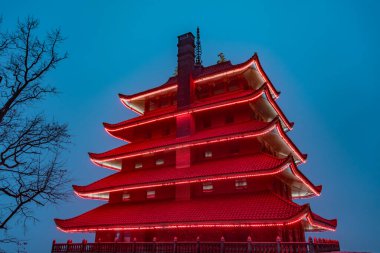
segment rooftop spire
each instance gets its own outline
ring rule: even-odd
[[[202,52],[200,38],[200,31],[199,27],[197,27],[196,44],[196,49],[195,64],[197,65],[201,65],[202,63],[201,56]]]

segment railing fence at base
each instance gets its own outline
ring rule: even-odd
[[[131,242],[101,242],[89,243],[85,240],[80,243],[74,243],[70,240],[65,243],[57,243],[53,240],[52,253],[84,253],[88,252],[95,253],[316,253],[338,251],[340,250],[339,242],[334,240],[320,239],[314,239],[309,238],[308,242],[281,242],[280,238],[277,238],[276,242],[253,242],[249,236],[247,242],[226,242],[223,236],[219,242],[201,242],[198,237],[195,242],[179,242],[175,236],[173,242],[157,242],[155,237],[153,242],[138,242],[135,240]]]

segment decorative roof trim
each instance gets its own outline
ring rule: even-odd
[[[70,220],[54,219],[58,230],[69,233],[82,232],[112,231],[152,230],[171,229],[181,229],[204,228],[248,228],[271,227],[281,227],[291,225],[300,222],[307,222],[313,229],[308,231],[321,231],[326,230],[331,231],[335,231],[337,223],[335,219],[329,220],[322,218],[317,219],[311,210],[309,205],[305,203],[295,215],[286,219],[280,221],[278,220],[262,220],[258,221],[246,220],[238,220],[233,222],[227,221],[203,222],[205,221],[193,222],[184,222],[176,224],[175,222],[165,223],[153,223],[134,225],[120,225],[122,224],[108,226],[104,225],[100,226],[95,225],[93,226],[88,225],[86,226],[65,226],[65,223]],[[290,202],[291,204],[295,203]]]
[[[316,219],[315,215],[310,211],[306,218],[310,225],[322,231],[326,230],[331,231],[336,231],[337,224],[337,220],[336,219],[328,220],[323,219],[324,221]]]
[[[199,106],[184,111],[167,114],[160,115],[155,117],[130,124],[126,124],[125,126],[116,126],[123,123],[113,124],[103,123],[106,132],[112,136],[121,140],[128,141],[128,140],[115,135],[111,132],[115,132],[133,127],[147,124],[163,120],[168,119],[187,114],[197,113],[202,111],[225,107],[232,105],[240,104],[254,101],[259,98],[264,94],[270,104],[280,118],[287,130],[292,130],[294,123],[290,122],[282,111],[277,104],[270,95],[269,87],[266,81],[260,88],[254,91],[250,94],[242,97],[231,99],[229,103],[225,103],[225,101],[207,105],[203,106]]]
[[[115,170],[120,170],[120,168],[117,168],[103,164],[106,162],[127,158],[157,153],[158,152],[175,150],[179,148],[198,146],[214,143],[222,142],[239,139],[251,138],[261,136],[266,134],[277,128],[278,133],[281,138],[293,152],[298,158],[299,162],[305,163],[306,161],[307,155],[302,154],[299,150],[285,133],[277,116],[275,119],[262,129],[257,130],[253,132],[240,133],[236,133],[224,136],[217,136],[210,138],[206,140],[191,141],[168,145],[163,147],[146,149],[141,152],[132,152],[128,154],[118,155],[111,157],[107,158],[102,154],[89,153],[90,159],[94,164],[103,167],[107,168],[111,168]]]
[[[89,153],[90,158],[96,165],[103,166],[99,162],[105,162],[118,160],[120,159],[134,157],[147,154],[151,154],[164,151],[177,150],[175,149],[196,146],[198,146],[220,142],[228,141],[230,140],[247,138],[260,136],[269,132],[276,128],[278,122],[278,118],[275,118],[274,120],[261,129],[253,132],[240,133],[236,133],[228,135],[216,136],[205,140],[191,141],[174,144],[169,145],[166,147],[153,148],[145,150],[142,152],[132,152],[128,154],[120,155],[115,156],[111,158],[106,158],[102,157],[102,154]]]
[[[233,65],[231,69],[225,70],[220,73],[211,74],[201,78],[194,77],[194,83],[199,83],[216,79],[226,76],[232,75],[236,73],[242,72],[249,68],[249,67],[253,66],[257,69],[264,81],[268,83],[269,90],[276,100],[279,96],[280,92],[276,90],[268,77],[263,69],[256,52],[252,57],[245,62],[239,64]],[[132,101],[136,100],[163,92],[172,90],[176,90],[178,85],[177,83],[170,84],[169,79],[166,83],[160,86],[141,92],[137,93],[133,95],[129,95],[119,94],[119,99],[120,97],[122,103],[128,108],[139,114],[143,114],[145,111],[141,110],[133,105]]]
[[[170,185],[187,184],[199,182],[203,182],[223,180],[239,178],[252,177],[264,176],[277,174],[283,171],[288,168],[291,162],[291,157],[288,157],[283,163],[278,166],[271,168],[266,172],[254,172],[252,173],[248,172],[236,174],[223,174],[216,176],[207,176],[192,178],[183,179],[178,181],[173,180],[169,182],[165,182],[147,183],[142,185],[138,185],[130,187],[123,187],[112,189],[107,189],[100,191],[95,192],[93,191],[79,191],[83,187],[79,186],[73,185],[73,188],[76,193],[82,197],[86,194],[97,194],[120,191],[147,188],[166,186]]]
[[[170,181],[155,182],[142,184],[138,185],[138,184],[128,186],[107,188],[97,191],[86,191],[84,188],[87,186],[81,186],[73,185],[73,188],[76,195],[82,198],[102,200],[108,200],[108,198],[104,198],[97,196],[93,196],[98,194],[115,192],[122,191],[141,189],[173,185],[188,184],[200,182],[207,182],[223,180],[243,178],[247,178],[265,176],[280,174],[284,171],[289,168],[290,170],[296,178],[306,185],[312,194],[300,198],[307,198],[315,196],[319,196],[322,189],[322,187],[313,185],[297,168],[291,156],[289,156],[283,163],[275,167],[269,169],[263,170],[256,172],[245,172],[233,174],[222,174],[217,176],[213,175],[200,177],[186,178],[178,180],[174,179]]]
[[[267,221],[269,222],[251,223],[248,221],[241,221],[241,223],[227,223],[229,222],[221,223],[210,223],[188,224],[185,223],[172,225],[170,224],[164,224],[148,226],[112,226],[80,228],[74,228],[66,229],[61,226],[63,220],[58,219],[54,219],[58,230],[68,233],[85,232],[110,231],[141,230],[174,229],[181,229],[204,228],[244,228],[267,227],[279,227],[291,225],[297,223],[301,221],[307,217],[307,213],[300,212],[300,214],[284,222],[275,222]]]

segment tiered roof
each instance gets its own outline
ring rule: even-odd
[[[133,203],[123,202],[125,203],[106,204],[74,218],[66,220],[55,219],[58,228],[66,232],[79,232],[113,230],[132,230],[159,229],[209,227],[248,227],[281,226],[290,225],[299,222],[305,223],[305,227],[313,231],[322,230],[334,230],[336,224],[336,220],[326,220],[312,213],[308,204],[301,206],[283,198],[272,192],[266,191],[261,193],[249,194],[231,195],[197,199],[189,201],[167,201],[155,202]]]
[[[85,198],[108,199],[110,193],[130,190],[237,178],[275,176],[290,186],[292,198],[300,198],[320,195],[321,186],[315,186],[299,171],[296,164],[305,162],[306,158],[288,137],[285,132],[291,129],[293,124],[289,122],[275,101],[279,95],[262,68],[257,53],[247,61],[236,65],[226,62],[208,67],[197,67],[193,73],[193,82],[198,84],[242,74],[258,74],[261,79],[251,90],[241,90],[199,100],[184,109],[178,109],[175,105],[148,112],[144,111],[145,99],[177,91],[177,77],[172,77],[164,84],[155,88],[132,95],[120,95],[120,99],[126,106],[143,115],[117,124],[103,123],[108,133],[117,138],[127,141],[132,137],[134,128],[174,119],[179,116],[248,103],[253,107],[255,102],[270,115],[263,121],[253,120],[200,131],[188,136],[178,138],[171,136],[131,143],[100,154],[89,153],[90,158],[96,165],[120,171],[124,160],[175,150],[180,148],[193,147],[250,138],[264,140],[279,149],[276,157],[262,152],[254,155],[233,157],[227,159],[213,160],[192,164],[186,171],[170,166],[148,169],[121,171],[86,186],[73,186],[76,194]],[[85,231],[147,229],[168,228],[211,227],[235,226],[240,227],[273,226],[282,226],[302,222],[305,229],[310,231],[327,230],[335,230],[337,220],[326,220],[311,212],[309,205],[300,206],[272,192],[263,192],[256,194],[243,194],[186,201],[156,201],[140,203],[124,202],[104,205],[74,218],[66,220],[56,220],[56,224],[61,230],[74,232]]]
[[[109,151],[99,154],[90,153],[90,159],[96,164],[105,167],[118,170],[121,169],[121,160],[133,157],[178,149],[179,148],[189,147],[205,145],[213,143],[229,141],[239,139],[252,138],[265,135],[271,133],[277,133],[275,135],[276,141],[280,142],[287,152],[286,156],[290,154],[293,156],[296,162],[305,162],[307,156],[301,153],[284,132],[279,122],[278,117],[271,122],[252,121],[205,130],[196,133],[192,135],[180,138],[170,137],[157,139],[146,142],[131,143]]]
[[[233,76],[242,73],[247,70],[251,68],[253,70],[258,72],[262,80],[261,84],[262,83],[267,82],[270,91],[273,97],[276,98],[281,94],[276,90],[268,77],[262,68],[262,67],[257,54],[255,53],[250,59],[245,62],[238,64],[234,65],[229,61],[224,62],[214,65],[207,67],[202,66],[198,68],[193,71],[193,77],[194,83],[201,83],[205,82]],[[142,114],[144,113],[143,101],[148,97],[155,96],[168,92],[172,92],[177,90],[177,76],[169,78],[167,82],[157,87],[138,93],[132,95],[128,95],[118,94],[123,104],[129,108],[137,113]]]
[[[260,99],[264,101],[264,107],[266,105],[266,109],[271,112],[272,118],[278,116],[284,129],[289,130],[293,127],[293,123],[289,121],[274,100],[270,94],[268,83],[266,81],[258,90],[239,90],[234,92],[230,92],[222,95],[210,97],[193,103],[190,108],[183,110],[178,110],[175,105],[156,110],[135,118],[115,124],[103,123],[106,130],[109,134],[117,138],[127,141],[128,136],[132,135],[133,131],[127,132],[130,130],[140,126],[175,118],[175,117],[186,114],[192,114],[209,110],[213,110],[239,104],[249,103]]]
[[[321,186],[315,186],[298,170],[291,157],[280,159],[265,153],[259,153],[255,155],[237,157],[204,162],[192,165],[185,173],[174,166],[150,169],[128,171],[114,174],[91,184],[86,186],[74,186],[74,190],[79,196],[87,198],[108,199],[108,197],[105,193],[163,186],[190,183],[232,179],[237,178],[244,178],[277,175],[286,178],[292,188],[292,196],[295,198],[309,197],[319,195],[321,190]]]

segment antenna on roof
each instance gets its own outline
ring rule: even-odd
[[[196,44],[196,48],[195,65],[196,65],[200,66],[202,63],[201,56],[202,52],[200,38],[200,32],[199,27],[197,27]]]

